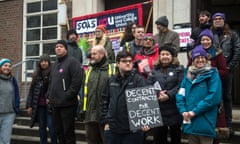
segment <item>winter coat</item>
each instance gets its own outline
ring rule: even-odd
[[[154,34],[154,38],[155,42],[159,44],[159,48],[160,47],[164,45],[169,45],[175,49],[176,51],[176,56],[178,51],[179,53],[180,47],[180,41],[178,33],[174,31],[170,30],[169,30],[165,33],[159,33],[155,35]]]
[[[83,62],[83,57],[82,50],[78,47],[77,43],[73,42],[70,42],[69,40],[68,45],[68,56],[73,56],[75,58],[81,63]]]
[[[37,77],[35,82],[31,84],[28,97],[27,100],[26,108],[27,108],[31,107],[32,109],[32,113],[31,117],[30,126],[32,128],[37,120],[37,114],[39,103],[39,98],[41,93],[44,94],[45,97],[47,93],[48,84],[49,82],[49,78],[50,77],[46,76],[44,78],[41,76],[39,76]],[[44,87],[46,88],[43,88]]]
[[[212,67],[216,67],[218,71],[221,78],[222,79],[224,79],[227,75],[228,73],[227,64],[222,52],[222,50],[218,48],[216,48],[213,46],[212,46],[206,50],[208,55],[208,60],[209,60]],[[188,66],[190,66],[192,64],[191,53],[193,51],[190,51],[189,54]]]
[[[101,123],[102,125],[109,124],[110,130],[116,133],[124,134],[131,133],[129,126],[128,111],[127,109],[126,98],[125,90],[128,89],[146,86],[146,83],[144,79],[139,75],[135,72],[132,71],[129,75],[124,78],[121,77],[120,74],[112,76],[108,81],[106,85],[102,94],[102,96],[100,108],[100,113]]]
[[[152,46],[153,47],[146,49],[148,48],[143,48],[136,54],[134,58],[134,62],[137,62],[139,64],[142,60],[147,59],[149,68],[150,68],[149,71],[153,69],[153,66],[155,62],[158,58],[158,47],[159,46],[156,45]],[[139,71],[141,70],[137,71],[141,74],[142,72]]]
[[[100,100],[102,92],[102,91],[107,83],[107,80],[109,76],[108,71],[108,61],[106,60],[101,62],[103,62],[104,63],[93,66],[92,65],[92,70],[89,76],[87,85],[88,91],[87,96],[87,100],[85,117],[85,121],[86,123],[91,122],[100,122],[99,114]]]
[[[78,95],[80,88],[82,84],[83,72],[83,70],[79,61],[78,61],[73,57],[68,56],[64,56],[64,57],[55,62],[53,66],[52,66],[50,78],[49,89],[48,95],[50,102],[50,104],[54,107],[59,107],[76,106],[78,103],[77,95]]]
[[[18,112],[19,114],[20,102],[20,95],[19,90],[18,83],[16,79],[16,78],[11,76],[8,80],[11,81],[12,81],[12,82],[14,89],[14,96],[12,104],[13,108],[13,109],[17,115]],[[2,85],[4,85],[4,83],[0,83]]]
[[[183,73],[184,69],[183,66],[170,65],[164,70],[166,71],[164,74],[163,69],[163,68],[159,66],[156,66],[149,75],[148,79],[149,81],[152,85],[156,82],[158,82],[163,90],[167,90],[167,95],[169,96],[169,100],[162,102],[159,101],[159,104],[162,117],[163,121],[163,124],[166,126],[181,125],[182,121],[182,116],[180,115],[176,106],[176,99],[175,97],[180,86],[180,84],[183,78]]]
[[[191,124],[183,124],[182,127],[183,133],[210,137],[215,137],[216,135],[215,129],[216,125],[218,106],[220,104],[221,100],[222,91],[220,78],[216,68],[212,68],[209,70],[204,72],[199,75],[193,80],[192,80],[186,76],[184,78],[182,82],[179,90],[176,96],[176,102],[178,109],[181,114],[184,112],[192,111],[196,114],[195,115],[191,120]]]
[[[223,54],[226,60],[228,67],[232,70],[239,64],[240,58],[240,39],[237,33],[238,32],[233,31],[232,30],[230,34],[221,35],[220,37],[215,31],[213,31],[214,35],[214,46],[223,50]]]

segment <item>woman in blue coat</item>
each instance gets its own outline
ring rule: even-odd
[[[216,138],[216,132],[215,132],[217,113],[219,103],[220,105],[222,92],[221,85],[221,81],[217,69],[210,66],[207,61],[207,54],[201,45],[200,45],[193,49],[192,54],[192,65],[188,69],[184,78],[182,82],[179,90],[176,96],[176,103],[179,110],[183,117],[183,126],[182,124],[183,133],[188,134],[189,144],[212,144],[214,136]]]

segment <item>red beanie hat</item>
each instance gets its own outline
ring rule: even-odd
[[[102,30],[105,34],[106,29],[105,25],[99,25],[95,28],[98,29]]]

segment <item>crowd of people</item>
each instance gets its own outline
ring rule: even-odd
[[[218,143],[215,129],[217,125],[220,105],[224,108],[226,126],[232,133],[232,87],[233,73],[240,60],[240,40],[238,35],[226,22],[226,14],[218,12],[212,15],[207,11],[201,11],[199,15],[199,27],[193,29],[191,37],[195,42],[188,47],[188,64],[186,68],[180,64],[177,56],[180,48],[179,35],[168,28],[168,18],[164,16],[159,17],[155,22],[158,34],[145,33],[145,28],[133,22],[128,23],[120,45],[122,50],[115,56],[110,39],[105,33],[106,28],[103,24],[96,27],[96,34],[86,56],[88,64],[87,70],[83,70],[83,53],[78,44],[78,35],[75,30],[69,30],[67,34],[67,40],[58,40],[55,47],[56,61],[52,64],[49,56],[45,54],[41,56],[35,72],[33,74],[26,106],[27,112],[31,118],[30,128],[37,122],[39,127],[40,144],[47,144],[48,130],[53,144],[75,144],[76,140],[74,123],[78,106],[80,105],[83,113],[83,119],[85,124],[88,144],[145,144],[146,133],[152,131],[154,144],[169,144],[168,135],[172,144],[180,144],[182,133],[187,134],[189,144],[209,144]],[[152,86],[157,83],[161,86],[161,90],[156,90],[157,98],[164,125],[152,128],[148,125],[144,125],[137,131],[130,130],[125,90],[146,86]],[[4,58],[0,60],[0,143],[6,144],[10,143],[12,125],[19,108],[19,95],[17,81],[11,73],[11,60]]]

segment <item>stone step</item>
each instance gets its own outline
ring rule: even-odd
[[[30,125],[30,117],[18,116],[17,116],[14,122],[14,124],[28,126]],[[75,129],[84,130],[85,129],[84,122],[80,121],[75,121]],[[36,122],[35,126],[39,125],[37,123]]]
[[[12,135],[11,138],[11,144],[39,144],[40,139],[39,137],[27,136]],[[77,141],[76,144],[87,144],[87,142],[83,141]],[[48,144],[51,144],[50,139],[48,139]]]
[[[12,135],[13,133],[13,135],[24,136],[39,137],[38,127],[34,126],[36,127],[31,128],[28,126],[26,126],[14,124],[13,127]],[[84,130],[79,130],[77,129],[75,130],[76,138],[79,141],[86,141],[86,131]]]

